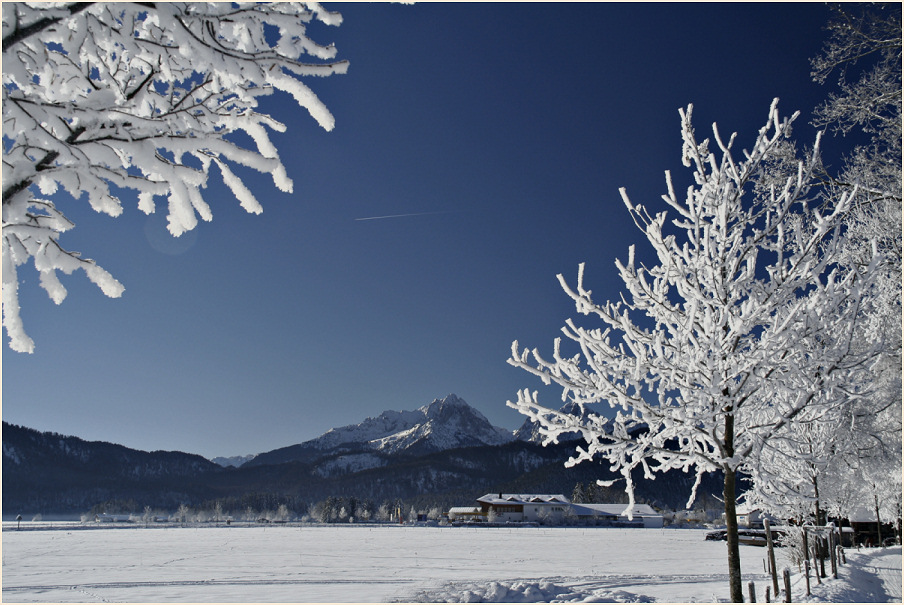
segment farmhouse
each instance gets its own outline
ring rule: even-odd
[[[663,517],[648,505],[644,504],[634,504],[631,510],[631,519],[626,512],[627,504],[571,504],[572,510],[578,521],[625,527],[663,528]]]
[[[751,507],[745,504],[739,504],[736,508],[736,514],[739,527],[752,528],[764,528],[764,519],[768,519],[774,527],[778,522],[776,518],[756,508]],[[724,512],[723,517],[724,520]]]
[[[886,542],[890,544],[897,542],[893,524],[882,523],[881,528],[877,522],[875,512],[865,507],[859,507],[847,517],[851,530],[849,536],[852,544],[862,544],[874,546]]]
[[[626,513],[627,504],[573,504],[562,494],[509,494],[499,493],[485,495],[477,499],[477,507],[454,507],[449,510],[448,517],[450,522],[479,522],[512,523],[533,522],[553,524],[588,524],[627,527],[636,527],[659,528],[663,527],[663,517],[657,513],[648,505],[635,504],[631,511],[631,520]]]
[[[562,522],[571,506],[568,499],[562,495],[512,494],[487,494],[477,499],[482,513],[489,520],[500,522]]]

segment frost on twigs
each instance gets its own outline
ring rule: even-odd
[[[545,442],[553,442],[557,435],[580,430],[587,443],[568,464],[600,456],[624,477],[631,497],[633,472],[651,480],[659,473],[678,469],[696,474],[695,490],[703,473],[718,471],[725,473],[726,515],[734,517],[735,480],[738,472],[755,473],[758,481],[782,489],[784,468],[768,463],[778,443],[794,437],[794,428],[858,396],[845,388],[859,383],[878,353],[869,343],[850,347],[871,289],[875,263],[852,272],[839,267],[843,220],[850,205],[846,195],[817,211],[813,172],[818,163],[818,146],[780,179],[770,168],[776,154],[788,155],[786,140],[793,119],[780,118],[776,101],[770,107],[767,120],[748,149],[739,154],[737,137],[723,138],[714,124],[712,131],[717,150],[695,139],[690,107],[681,112],[682,159],[694,172],[694,185],[679,199],[668,174],[665,202],[676,219],[631,202],[625,190],[620,190],[625,207],[657,258],[648,266],[636,263],[632,245],[627,262],[615,263],[624,288],[619,301],[600,304],[592,299],[582,263],[573,289],[561,275],[558,279],[579,313],[598,325],[588,328],[568,319],[549,360],[514,343],[509,363],[562,388],[562,400],[579,404],[608,403],[615,412],[611,424],[591,424],[567,412],[546,408],[526,389],[509,405],[539,424]],[[732,570],[732,593],[739,587],[739,565]]]
[[[16,269],[33,257],[44,288],[56,303],[66,294],[54,271],[81,269],[109,296],[119,296],[123,287],[97,265],[61,248],[59,234],[73,226],[56,207],[34,195],[51,196],[61,189],[77,199],[85,199],[94,210],[118,217],[124,205],[115,192],[135,192],[140,211],[154,213],[158,201],[166,200],[169,230],[175,237],[212,218],[214,212],[202,196],[213,166],[246,211],[260,214],[262,207],[234,167],[241,166],[272,175],[276,188],[291,193],[293,185],[268,133],[285,131],[283,124],[258,110],[258,98],[282,90],[328,131],[334,127],[334,117],[300,78],[346,72],[348,62],[335,60],[336,47],[315,43],[306,33],[313,21],[339,26],[342,18],[314,3],[158,3],[151,5],[124,3],[4,3],[2,9],[3,61],[3,323],[15,351],[31,351],[34,345],[24,332],[18,304]],[[234,132],[244,132],[251,138],[247,148],[235,142]]]

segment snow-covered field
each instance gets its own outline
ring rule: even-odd
[[[705,531],[684,529],[540,528],[477,528],[372,526],[143,527],[88,529],[78,524],[55,523],[52,529],[35,530],[4,523],[2,538],[2,596],[4,602],[311,602],[486,601],[707,602],[728,600],[725,542],[704,541]],[[842,577],[814,588],[814,600],[868,600],[901,601],[901,548],[848,553],[850,564],[842,568]],[[763,601],[767,578],[764,572],[765,549],[742,545],[743,582],[756,581],[758,600]],[[795,602],[803,597],[803,578],[794,578]]]

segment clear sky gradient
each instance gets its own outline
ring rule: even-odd
[[[310,35],[320,43],[334,42],[350,66],[348,74],[307,81],[336,117],[336,130],[327,134],[287,97],[275,97],[263,108],[289,127],[273,137],[296,187],[291,196],[277,191],[268,177],[247,176],[265,212],[250,216],[214,177],[206,195],[215,218],[176,240],[165,231],[164,204],[149,218],[131,201],[119,219],[96,214],[83,202],[56,200],[77,226],[60,242],[96,260],[127,287],[122,299],[108,299],[81,274],[62,277],[70,296],[57,308],[40,288],[33,267],[20,268],[22,317],[37,346],[34,355],[14,354],[3,341],[3,419],[17,424],[147,450],[179,450],[211,457],[256,453],[301,442],[389,409],[413,409],[454,391],[499,426],[516,429],[525,419],[504,404],[521,388],[539,389],[546,404],[560,406],[560,391],[506,364],[513,339],[547,353],[574,307],[555,280],[558,272],[574,281],[579,262],[587,262],[586,284],[601,302],[620,292],[614,263],[639,236],[617,193],[624,185],[633,201],[661,210],[665,170],[672,170],[677,185],[690,183],[690,171],[681,165],[678,108],[693,102],[697,134],[706,137],[714,120],[725,135],[738,130],[740,148],[751,143],[775,96],[784,115],[800,109],[796,139],[809,145],[815,136],[809,113],[830,91],[810,81],[808,59],[820,51],[829,10],[821,3],[592,4],[423,4],[326,4],[345,18],[339,29],[313,24]]]

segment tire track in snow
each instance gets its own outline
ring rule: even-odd
[[[664,586],[707,584],[728,585],[729,575],[725,573],[710,574],[678,574],[668,575],[646,574],[604,574],[598,575],[515,578],[446,582],[434,587],[421,587],[412,593],[395,599],[392,602],[451,602],[460,601],[460,595],[467,593],[471,599],[478,601],[499,601],[500,587],[505,593],[505,600],[517,602],[527,602],[539,599],[543,601],[586,601],[649,602],[655,599],[645,594],[652,588],[658,589]],[[538,594],[524,594],[529,599],[516,598],[525,590],[541,590]],[[761,580],[767,576],[747,578]],[[541,591],[545,585],[546,592]]]
[[[87,590],[136,588],[176,587],[183,586],[251,586],[286,585],[354,585],[409,584],[415,581],[410,579],[373,580],[313,579],[221,579],[202,580],[146,581],[72,584],[42,585],[3,586],[2,593],[8,593],[25,592],[47,590],[76,590],[88,594]]]

